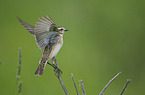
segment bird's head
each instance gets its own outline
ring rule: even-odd
[[[68,31],[68,30],[62,27],[58,27],[58,30],[60,34],[62,34],[67,31]]]

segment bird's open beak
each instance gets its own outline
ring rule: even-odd
[[[68,31],[66,28],[64,31]]]

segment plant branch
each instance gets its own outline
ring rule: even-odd
[[[72,77],[73,81],[77,94],[78,95],[79,95],[76,84],[74,78],[73,74],[72,72]]]
[[[99,95],[103,95],[104,92],[109,85],[115,78],[121,74],[121,72],[120,72],[112,78],[103,89],[100,93]]]
[[[57,67],[58,69],[57,74],[55,74],[57,77],[64,91],[66,95],[69,95],[67,90],[66,87],[65,87],[63,82],[61,78],[61,75],[58,63],[56,59],[54,59]]]
[[[129,82],[131,82],[131,79],[127,79],[127,81],[125,85],[120,94],[121,95],[123,94],[126,89]]]
[[[83,80],[81,78],[81,82],[80,80],[82,91],[83,95],[87,95],[85,93],[84,83],[83,85]]]

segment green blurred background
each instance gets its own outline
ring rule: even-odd
[[[45,69],[44,73],[41,77],[33,75],[37,67],[43,51],[39,49],[33,36],[29,34],[23,26],[17,21],[16,17],[18,16],[30,24],[34,25],[38,18],[47,14],[51,17],[56,24],[64,27],[70,31],[64,34],[64,44],[62,48],[56,57],[59,63],[60,68],[63,71],[62,78],[67,89],[70,95],[76,95],[75,89],[71,77],[71,73],[73,73],[75,77],[76,83],[78,87],[79,92],[81,93],[81,88],[79,85],[79,80],[83,79],[87,95],[97,95],[112,77],[121,71],[123,73],[115,80],[113,82],[105,92],[105,95],[119,95],[119,94],[128,78],[132,80],[124,94],[125,95],[132,95],[145,94],[144,87],[145,89],[145,10],[145,0],[1,0],[0,3],[0,60],[2,64],[0,64],[0,95],[16,95],[17,89],[17,84],[16,80],[18,57],[18,50],[20,46],[22,50],[22,64],[21,79],[23,82],[22,91],[21,95],[65,95],[58,80],[53,73],[53,68],[47,65]]]

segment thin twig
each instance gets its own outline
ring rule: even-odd
[[[74,78],[73,74],[72,72],[72,77],[73,81],[77,94],[78,95],[79,95],[76,84]]]
[[[125,85],[120,94],[121,95],[123,94],[126,89],[129,82],[131,82],[131,79],[127,79],[127,81]]]
[[[81,82],[80,80],[82,91],[83,95],[87,95],[85,93],[84,83],[83,85],[83,80],[81,78]]]
[[[61,78],[61,74],[59,70],[58,70],[57,74],[58,72],[57,77],[58,78],[61,85],[66,95],[69,95],[67,90],[66,87],[65,87],[63,82]],[[59,69],[59,66],[57,60],[55,58],[55,62],[58,69]],[[55,73],[55,75],[56,75],[56,74]]]
[[[99,95],[103,95],[104,92],[109,85],[115,78],[121,74],[121,72],[120,72],[116,75],[114,75],[116,76],[112,78],[103,89],[100,93]]]

